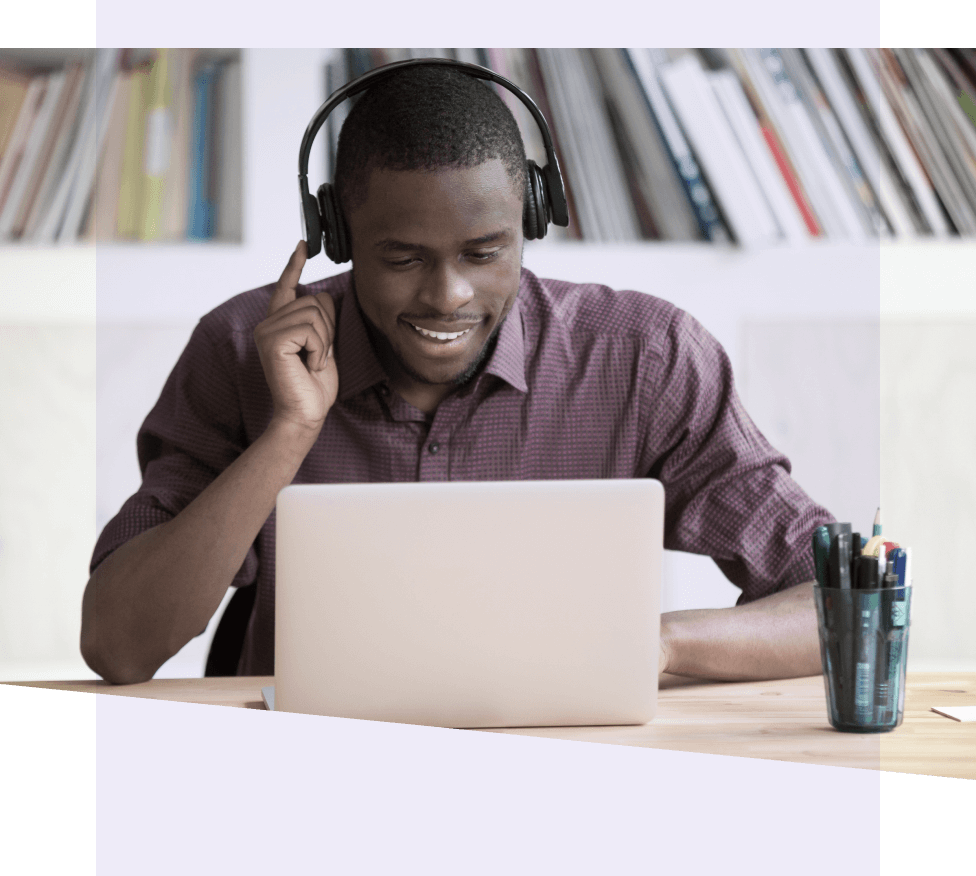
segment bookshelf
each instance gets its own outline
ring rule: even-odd
[[[154,400],[182,342],[200,315],[234,294],[276,279],[300,234],[295,176],[298,147],[307,122],[325,94],[323,68],[338,55],[335,49],[241,49],[241,148],[245,177],[242,193],[240,242],[115,242],[46,246],[8,243],[0,246],[0,326],[31,330],[76,329],[76,351],[84,366],[81,376],[62,382],[65,395],[82,391],[90,401],[90,431],[95,435],[96,375],[99,401],[108,390],[103,380],[131,374],[131,384],[105,404],[129,418],[125,424],[104,423],[100,407],[97,473],[91,444],[81,443],[58,485],[37,477],[46,492],[89,490],[90,500],[116,507],[138,482],[131,421],[139,421]],[[910,322],[928,319],[976,320],[976,243],[957,236],[940,240],[816,240],[749,246],[696,242],[641,241],[591,243],[548,239],[526,245],[525,265],[540,274],[641,290],[668,298],[697,316],[727,348],[738,374],[750,358],[747,329],[754,325],[824,326],[828,335],[845,320]],[[73,668],[36,672],[80,676],[86,671],[76,655],[77,610],[97,523],[69,512],[60,523],[64,536],[58,554],[74,571],[37,579],[31,619],[39,641],[60,641],[48,651]],[[665,608],[693,607],[678,591],[687,591],[703,604],[730,603],[736,594],[707,559],[673,556],[668,574],[675,587]],[[193,641],[168,670],[174,676],[199,673],[207,637]],[[19,677],[43,662],[31,651],[9,656],[0,650],[0,675]],[[929,616],[964,617],[959,596],[930,596]],[[111,359],[107,340],[131,332],[139,341],[127,358]],[[311,280],[347,269],[321,257],[309,262],[303,278]],[[312,187],[324,180],[314,175],[327,161],[321,137],[310,160]],[[879,407],[868,405],[863,415],[868,445],[880,419]],[[0,555],[0,576],[15,552],[13,541],[5,539],[6,555]],[[804,457],[783,446],[799,467]],[[746,405],[763,399],[757,388]],[[797,394],[795,409],[803,409],[804,397]]]
[[[0,50],[0,241],[19,244],[73,244],[79,242],[213,240],[240,242],[242,174],[241,125],[241,68],[239,51],[222,49],[102,49],[66,50],[46,49]]]

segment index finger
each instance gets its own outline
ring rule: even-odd
[[[299,242],[289,259],[276,285],[269,303],[267,314],[269,316],[290,302],[295,300],[297,293],[297,287],[305,263],[307,259],[306,252],[306,245],[304,240]]]

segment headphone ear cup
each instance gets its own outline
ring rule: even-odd
[[[527,176],[526,197],[523,213],[523,231],[526,239],[540,239],[546,236],[548,225],[548,200],[545,179],[542,173],[534,161],[530,160],[527,163]]]
[[[319,208],[321,212],[323,233],[326,253],[333,262],[341,264],[351,259],[348,232],[334,187],[327,183],[320,186],[317,193]]]
[[[337,263],[344,263],[352,260],[351,242],[348,228],[339,200],[338,193],[334,186],[330,186],[330,196],[332,200],[336,226],[337,249],[336,258]]]
[[[309,193],[302,196],[303,227],[307,251],[307,258],[311,258],[319,253],[322,247],[322,235],[321,218],[318,203]]]

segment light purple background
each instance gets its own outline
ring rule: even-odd
[[[781,872],[802,876],[839,871],[870,876],[879,872],[880,776],[879,772],[378,723],[102,696],[97,701],[97,862],[100,876],[186,873],[321,873],[534,874]],[[839,807],[858,812],[854,831],[831,831],[827,842],[818,826]],[[796,849],[797,828],[819,839]]]
[[[96,702],[96,802],[98,874],[208,873],[617,873],[673,872],[772,873],[880,872],[880,775],[876,772],[301,716],[98,695]],[[561,14],[549,4],[499,3],[475,7],[450,2],[348,5],[317,3],[206,3],[199,0],[170,0],[163,11],[118,0],[99,0],[96,16],[97,46],[140,46],[441,45],[606,46],[635,45],[877,45],[880,38],[880,4],[830,0],[800,8],[780,2],[665,4],[563,4]],[[830,832],[830,844],[814,839],[841,804],[855,828]]]

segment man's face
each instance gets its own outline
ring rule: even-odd
[[[522,199],[500,160],[494,159],[475,167],[441,169],[433,172],[372,170],[365,202],[349,214],[355,288],[361,309],[374,329],[374,342],[395,387],[411,402],[416,394],[434,405],[479,365],[488,344],[513,305],[519,288],[522,242]]]

